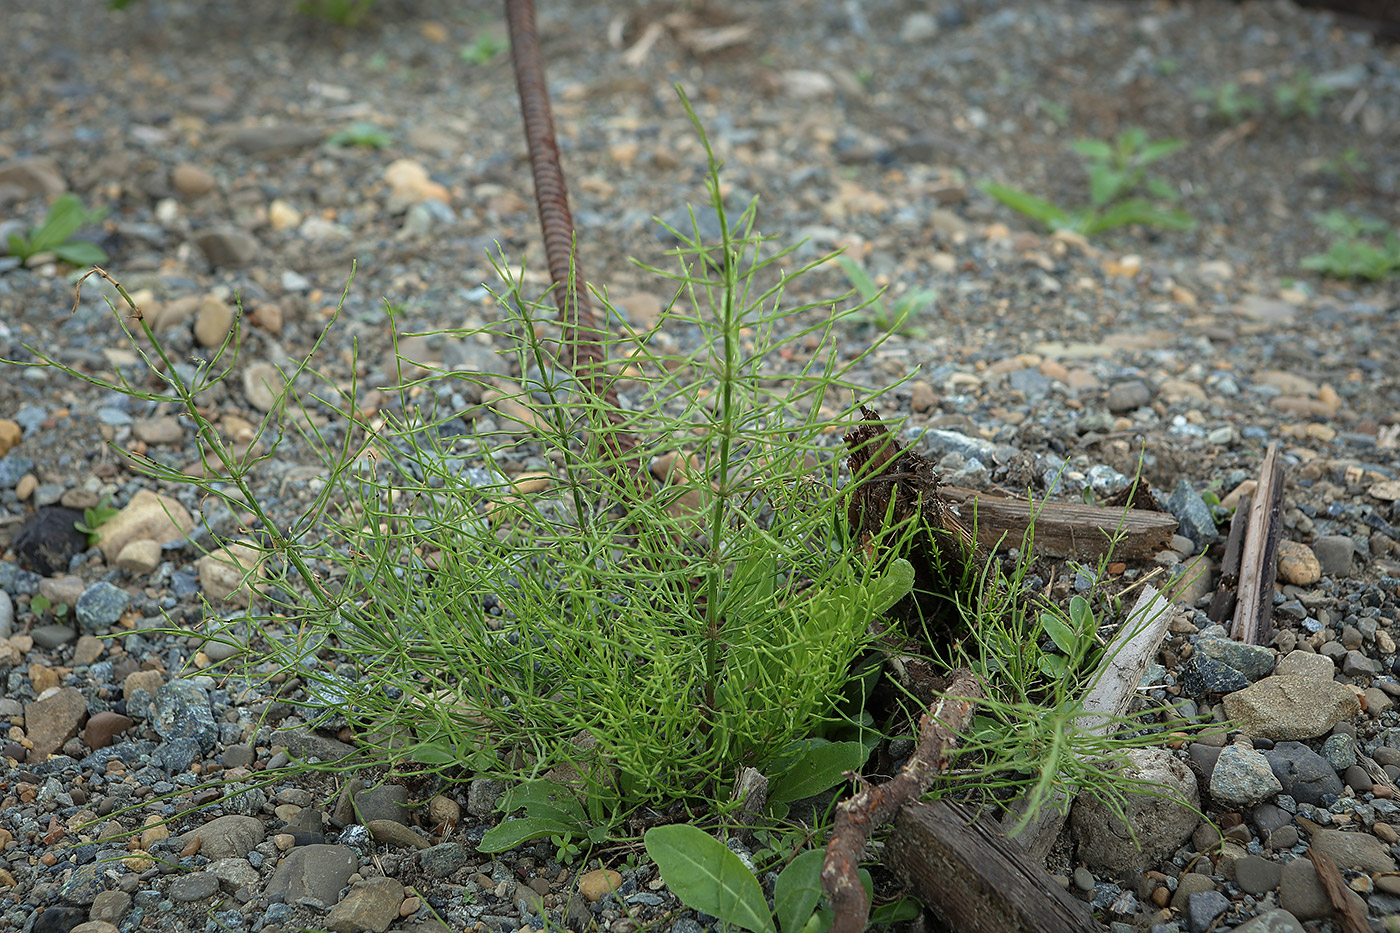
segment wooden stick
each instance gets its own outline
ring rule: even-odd
[[[1316,868],[1317,876],[1323,887],[1333,908],[1339,916],[1343,933],[1370,933],[1371,928],[1366,918],[1365,910],[1356,901],[1334,861],[1310,846],[1306,853]]]
[[[1103,734],[1124,715],[1146,668],[1155,656],[1167,630],[1169,605],[1153,587],[1144,587],[1136,604],[1106,650],[1103,662],[1083,700],[1084,715],[1078,717],[1077,728],[1088,733]],[[1032,801],[1024,796],[1014,802],[1003,817],[1002,824],[1007,836],[1021,845],[1032,859],[1043,862],[1063,826],[1075,788],[1057,792],[1042,803],[1036,814],[1027,821]]]
[[[1251,495],[1241,495],[1232,519],[1222,564],[1220,580],[1206,616],[1213,622],[1221,624],[1234,615],[1245,531],[1250,511]]]
[[[965,728],[982,692],[972,672],[964,668],[954,672],[948,689],[921,719],[919,741],[913,753],[894,778],[881,785],[865,785],[860,792],[838,805],[834,828],[827,846],[821,879],[835,915],[829,933],[863,933],[867,924],[870,904],[858,876],[858,863],[866,842],[873,830],[889,821],[904,804],[917,799],[947,766],[950,753],[956,747],[958,734]]]
[[[1279,515],[1282,497],[1283,475],[1279,462],[1277,441],[1269,446],[1260,469],[1260,478],[1252,499],[1241,559],[1238,597],[1231,634],[1235,640],[1248,644],[1263,645],[1272,637],[1272,603],[1276,573]]]
[[[1177,530],[1178,520],[1168,513],[1045,501],[1033,503],[1024,499],[996,497],[957,487],[940,487],[940,494],[951,501],[961,503],[959,511],[963,525],[971,529],[975,521],[978,544],[988,548],[1019,546],[1028,527],[1034,522],[1034,548],[1037,553],[1052,557],[1070,557],[1081,560],[1092,560],[1107,554],[1111,546],[1114,557],[1129,560],[1150,558],[1170,546],[1170,538]],[[1115,536],[1120,536],[1116,546],[1112,543]]]
[[[1072,897],[1023,851],[1000,834],[993,819],[977,819],[955,803],[938,801],[906,805],[900,810],[886,848],[885,863],[911,886],[918,897],[948,928],[967,933],[1099,933],[1102,929],[1086,905]]]

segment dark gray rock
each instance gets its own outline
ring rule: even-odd
[[[1227,638],[1202,638],[1197,642],[1196,650],[1207,657],[1225,664],[1244,675],[1252,683],[1274,672],[1276,661],[1275,651],[1262,646],[1247,644]]]
[[[188,903],[206,899],[213,896],[219,892],[219,879],[214,875],[207,872],[195,872],[179,876],[170,886],[169,895],[172,901]]]
[[[330,906],[338,901],[340,893],[358,866],[358,857],[349,847],[323,844],[292,848],[278,865],[268,883],[265,893],[269,899],[286,903],[312,902],[324,906]]]
[[[1223,662],[1209,657],[1203,654],[1194,654],[1180,667],[1179,682],[1183,690],[1192,697],[1203,697],[1211,695],[1221,696],[1241,690],[1249,686],[1251,681],[1245,674]]]
[[[211,265],[216,268],[234,268],[246,265],[256,257],[259,247],[258,241],[250,233],[235,227],[220,227],[200,233],[195,237],[195,241]]]
[[[1213,798],[1220,803],[1232,807],[1249,807],[1270,799],[1282,790],[1281,783],[1272,772],[1269,761],[1259,752],[1254,749],[1236,744],[1225,747],[1219,756],[1208,785],[1209,791]]]
[[[1313,544],[1313,551],[1319,562],[1325,576],[1344,577],[1351,575],[1355,546],[1352,538],[1342,535],[1330,535],[1317,538]]]
[[[59,887],[59,897],[68,903],[83,906],[90,905],[99,893],[105,889],[103,866],[99,864],[88,864],[77,867],[69,879]]]
[[[176,680],[160,686],[152,699],[148,713],[152,726],[160,736],[168,742],[178,738],[190,738],[198,742],[200,749],[207,753],[216,744],[219,733],[205,688],[190,680]]]
[[[58,623],[52,623],[35,627],[30,633],[36,645],[45,649],[52,650],[77,639],[77,632],[69,625]]]
[[[182,835],[180,839],[182,846],[197,838],[201,839],[199,854],[212,860],[233,857],[244,857],[263,840],[266,831],[263,820],[253,817],[238,815],[226,815],[215,819]]]
[[[1199,551],[1215,541],[1218,535],[1213,515],[1210,508],[1187,479],[1182,478],[1178,482],[1167,502],[1167,509],[1180,523],[1179,529],[1181,534],[1190,539]]]
[[[361,782],[353,781],[348,784],[338,800],[333,816],[334,820],[341,825],[356,823],[366,824],[373,820],[389,820],[407,825],[411,822],[411,813],[408,788],[399,784],[387,784],[365,788]]]
[[[417,854],[424,873],[430,877],[439,878],[448,877],[467,863],[469,856],[465,846],[459,843],[448,842],[427,848]]]
[[[101,581],[90,586],[79,596],[74,607],[75,616],[83,632],[94,635],[102,635],[118,622],[121,616],[126,610],[131,599],[125,591],[106,581]]]
[[[0,489],[13,489],[23,477],[34,468],[34,461],[30,458],[15,452],[11,452],[0,458]],[[63,569],[67,570],[65,564]]]
[[[301,124],[274,124],[239,128],[226,137],[225,146],[232,151],[248,156],[259,157],[287,154],[318,145],[327,136],[324,130]]]
[[[1304,928],[1292,914],[1282,909],[1274,909],[1265,912],[1235,928],[1233,933],[1304,933]]]
[[[84,910],[80,907],[64,906],[54,906],[46,909],[36,917],[32,929],[32,933],[68,933],[75,927],[87,920]]]
[[[87,535],[77,529],[76,523],[83,519],[82,513],[63,507],[55,506],[38,509],[16,532],[11,546],[21,566],[28,568],[44,576],[52,576],[67,572],[74,557],[88,548]],[[0,488],[10,488],[5,485],[4,465],[16,456],[12,454],[0,459]],[[31,469],[33,464],[25,458]]]
[[[1188,901],[1187,915],[1188,927],[1191,933],[1204,933],[1211,928],[1216,919],[1228,909],[1230,904],[1229,898],[1220,892],[1212,890],[1200,892],[1191,895]]]
[[[1242,890],[1257,897],[1277,888],[1282,874],[1282,865],[1272,860],[1253,855],[1247,855],[1235,861],[1236,881]]]
[[[1329,806],[1331,801],[1324,802],[1324,797],[1339,797],[1344,789],[1340,778],[1324,758],[1305,745],[1297,742],[1279,742],[1274,749],[1264,752],[1273,771],[1283,786],[1283,792],[1301,803],[1308,803],[1317,806]]]
[[[1153,393],[1150,387],[1140,380],[1131,380],[1111,385],[1107,393],[1106,405],[1110,412],[1117,414],[1128,412],[1147,405],[1152,399]]]

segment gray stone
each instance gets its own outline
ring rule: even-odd
[[[8,639],[13,633],[14,609],[13,600],[7,592],[0,590],[0,639]]]
[[[172,901],[189,903],[206,899],[212,897],[219,892],[219,879],[214,875],[207,872],[196,872],[181,875],[170,885],[169,894]]]
[[[1275,674],[1225,697],[1223,702],[1226,716],[1241,730],[1254,737],[1283,741],[1310,739],[1325,734],[1336,724],[1360,713],[1360,702],[1350,688],[1331,680],[1308,676]]]
[[[292,153],[300,150],[319,145],[326,135],[324,130],[298,123],[253,126],[240,128],[227,135],[224,145],[229,149],[247,156],[260,157]]]
[[[1329,658],[1310,652],[1301,650],[1292,650],[1278,662],[1274,674],[1278,676],[1309,676],[1331,681],[1336,672],[1336,666]]]
[[[1349,650],[1344,655],[1340,666],[1343,674],[1352,677],[1369,677],[1379,672],[1379,666],[1376,661],[1368,657],[1359,650]]]
[[[466,848],[460,843],[447,842],[432,846],[419,853],[419,858],[424,874],[436,878],[448,877],[466,864],[469,858]]]
[[[195,241],[211,265],[217,268],[231,268],[246,265],[256,257],[259,246],[258,241],[248,232],[238,228],[225,226],[202,232],[195,237]]]
[[[1250,807],[1273,798],[1284,788],[1271,769],[1269,760],[1255,749],[1236,744],[1225,747],[1221,752],[1211,775],[1208,787],[1212,797],[1220,803],[1236,807]]]
[[[90,920],[97,920],[116,924],[127,911],[131,903],[131,897],[126,891],[102,891],[93,899],[88,916]]]
[[[1325,759],[1307,746],[1297,742],[1279,742],[1275,748],[1264,753],[1275,775],[1282,784],[1283,792],[1300,802],[1321,806],[1329,806],[1331,801],[1323,798],[1340,796],[1344,788],[1338,775]]]
[[[129,597],[126,592],[110,583],[102,581],[87,588],[77,600],[74,610],[75,616],[83,632],[95,635],[103,634],[116,624],[129,605]]]
[[[1180,685],[1187,695],[1194,697],[1230,694],[1249,686],[1250,680],[1246,675],[1228,664],[1201,654],[1194,654],[1180,667]]]
[[[1227,638],[1202,638],[1197,642],[1196,650],[1207,657],[1223,662],[1246,676],[1250,682],[1255,682],[1273,673],[1276,663],[1276,654],[1270,649],[1262,646],[1247,644]]]
[[[1304,928],[1295,916],[1283,909],[1273,909],[1259,915],[1242,924],[1234,929],[1233,933],[1305,933]]]
[[[27,758],[30,764],[40,763],[63,747],[66,742],[75,736],[87,712],[87,701],[82,691],[75,687],[65,686],[44,694],[38,699],[25,705],[25,733],[32,743]]]
[[[1352,538],[1342,535],[1330,535],[1317,538],[1313,544],[1313,551],[1322,567],[1323,573],[1329,576],[1345,577],[1351,575],[1355,546]]]
[[[1218,533],[1211,509],[1187,479],[1182,478],[1178,482],[1167,502],[1167,510],[1178,519],[1180,533],[1191,540],[1199,552],[1217,539]]]
[[[1280,863],[1256,855],[1248,855],[1235,861],[1235,877],[1237,883],[1243,891],[1257,897],[1277,888],[1281,880],[1282,867]]]
[[[292,903],[310,902],[325,907],[337,902],[341,892],[358,866],[358,859],[353,849],[344,846],[317,844],[291,849],[278,865],[268,883],[265,893],[271,900]]]
[[[384,933],[398,916],[400,907],[404,899],[404,886],[392,878],[379,877],[354,884],[344,898],[334,906],[323,923],[333,933],[353,933],[360,930],[368,930],[374,933]]]
[[[468,795],[466,807],[468,813],[479,818],[489,818],[494,814],[497,800],[507,787],[504,782],[489,778],[478,778],[471,781],[468,787]]]
[[[13,489],[23,477],[34,468],[34,462],[31,458],[12,452],[0,457],[0,489]]]
[[[1334,771],[1341,772],[1357,764],[1356,741],[1353,736],[1343,733],[1337,733],[1328,737],[1323,744],[1321,751],[1322,756]]]
[[[103,871],[104,866],[99,863],[92,863],[75,868],[72,875],[59,886],[58,893],[60,898],[68,903],[85,906],[92,904],[105,887]]]
[[[0,165],[0,189],[9,189],[20,194],[16,200],[36,197],[51,198],[68,190],[68,185],[55,163],[45,158],[23,158],[9,160]],[[6,202],[12,198],[0,198],[0,203]]]
[[[1219,891],[1211,890],[1196,893],[1190,896],[1186,912],[1189,930],[1193,933],[1204,933],[1211,928],[1217,918],[1221,916],[1230,906],[1230,900]]]
[[[176,680],[163,685],[154,694],[148,714],[154,729],[167,742],[177,738],[191,738],[198,742],[202,751],[207,753],[217,742],[219,733],[205,688],[191,680]]]
[[[230,894],[240,889],[255,890],[260,880],[260,873],[244,858],[232,857],[215,860],[206,867],[206,872],[217,879],[222,890]]]
[[[1126,869],[1146,869],[1172,853],[1190,836],[1198,821],[1197,814],[1172,798],[1178,797],[1195,809],[1201,804],[1195,777],[1185,765],[1166,749],[1144,748],[1129,750],[1126,776],[1161,787],[1161,796],[1129,795],[1122,805],[1127,825],[1110,808],[1086,795],[1081,795],[1075,800],[1071,813],[1071,824],[1078,843],[1080,858],[1091,868],[1116,873]]]
[[[365,825],[375,842],[404,848],[425,849],[429,847],[429,842],[401,822],[394,820],[374,819],[366,821]]]
[[[198,837],[201,841],[199,854],[213,860],[231,857],[243,857],[264,839],[265,827],[262,820],[254,817],[238,815],[226,815],[215,819],[195,829],[185,833],[179,838],[183,846]]]
[[[1320,829],[1311,834],[1311,847],[1328,856],[1342,869],[1358,870],[1373,874],[1396,871],[1396,863],[1386,847],[1379,839],[1367,833]]]
[[[350,782],[338,800],[333,816],[336,821],[342,825],[357,823],[367,824],[371,821],[386,820],[408,825],[412,816],[408,788],[400,784],[385,784],[366,788],[359,782]]]
[[[1117,414],[1131,411],[1146,405],[1151,401],[1153,394],[1149,386],[1140,380],[1132,380],[1116,383],[1107,390],[1106,405],[1110,412]]]
[[[263,737],[266,744],[281,745],[292,755],[300,759],[316,758],[322,761],[336,761],[347,757],[355,752],[355,747],[334,739],[299,730],[290,730],[273,732]]]
[[[76,639],[77,635],[72,626],[59,623],[53,623],[37,626],[29,633],[37,646],[47,650],[55,649]]]
[[[1185,912],[1191,896],[1201,892],[1216,890],[1214,882],[1210,876],[1201,874],[1197,872],[1186,872],[1179,877],[1178,884],[1171,901],[1171,906],[1176,909]]]

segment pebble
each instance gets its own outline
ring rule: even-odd
[[[259,242],[248,232],[238,228],[223,226],[196,235],[194,239],[196,244],[204,254],[210,265],[217,269],[236,268],[248,265],[259,253]]]
[[[1355,693],[1341,684],[1308,675],[1275,674],[1224,697],[1224,712],[1240,730],[1250,735],[1277,741],[1309,739],[1324,735],[1336,724],[1360,712],[1360,703]]]
[[[1312,550],[1303,544],[1284,539],[1278,542],[1278,577],[1281,582],[1299,586],[1310,586],[1318,582],[1322,575],[1322,567]]]
[[[191,200],[202,197],[215,189],[217,182],[213,175],[201,167],[188,163],[180,163],[173,168],[171,175],[171,184],[182,199]]]

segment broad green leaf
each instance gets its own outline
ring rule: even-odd
[[[1135,161],[1140,165],[1144,166],[1160,160],[1182,149],[1186,144],[1186,140],[1176,139],[1168,139],[1154,142],[1146,145],[1138,154]]]
[[[62,194],[54,201],[43,224],[33,232],[33,242],[37,252],[49,251],[62,244],[81,227],[87,217],[87,213],[79,199],[73,194]]]
[[[457,756],[450,746],[434,744],[414,747],[410,752],[411,759],[419,763],[429,765],[449,765],[457,760]]]
[[[901,558],[892,561],[885,573],[867,585],[870,589],[872,603],[870,610],[873,615],[882,614],[897,603],[912,590],[914,579],[914,568],[909,561]]]
[[[500,808],[502,812],[508,813],[524,808],[532,815],[563,820],[571,820],[577,823],[585,822],[587,818],[581,803],[571,790],[557,783],[545,780],[531,780],[511,787],[503,797]]]
[[[1071,143],[1072,150],[1086,158],[1099,161],[1109,161],[1113,155],[1113,149],[1107,142],[1091,139],[1081,139]]]
[[[53,249],[54,254],[63,261],[73,266],[83,266],[99,264],[104,262],[108,259],[108,255],[100,246],[83,240],[61,244]]]
[[[864,763],[870,750],[860,742],[837,742],[815,747],[804,753],[770,790],[769,799],[776,802],[789,802],[805,798],[821,792],[841,782],[845,772],[858,770]]]
[[[1076,595],[1071,598],[1069,606],[1069,614],[1075,634],[1080,638],[1092,638],[1096,632],[1097,624],[1089,601],[1082,596]]]
[[[810,849],[797,855],[779,875],[774,885],[774,910],[781,933],[798,933],[810,920],[822,895],[820,873],[825,854],[823,849]]]
[[[1090,194],[1092,206],[1099,207],[1111,201],[1121,193],[1125,178],[1125,174],[1105,166],[1099,166],[1090,171]]]
[[[914,920],[921,914],[923,907],[919,901],[911,897],[905,897],[898,901],[883,905],[873,910],[870,917],[869,924],[873,926],[881,926]]]
[[[32,249],[28,239],[17,233],[11,233],[8,238],[8,253],[22,259],[26,259],[36,251]]]
[[[733,924],[756,933],[773,933],[774,925],[764,896],[755,876],[726,845],[697,828],[683,823],[649,829],[643,840],[648,854],[657,864],[663,879],[671,892],[690,908],[717,917],[721,922]]]
[[[1074,655],[1077,641],[1075,633],[1062,619],[1056,612],[1042,612],[1040,616],[1041,627],[1060,651],[1067,655]]]
[[[1056,224],[1066,225],[1071,221],[1071,215],[1063,209],[1053,203],[1020,190],[989,182],[985,182],[978,185],[982,190],[1007,206],[1017,211],[1052,227]]]
[[[543,818],[524,817],[518,819],[508,820],[486,831],[476,848],[483,853],[496,853],[511,849],[531,840],[552,835],[574,834],[579,828],[574,824]]]

